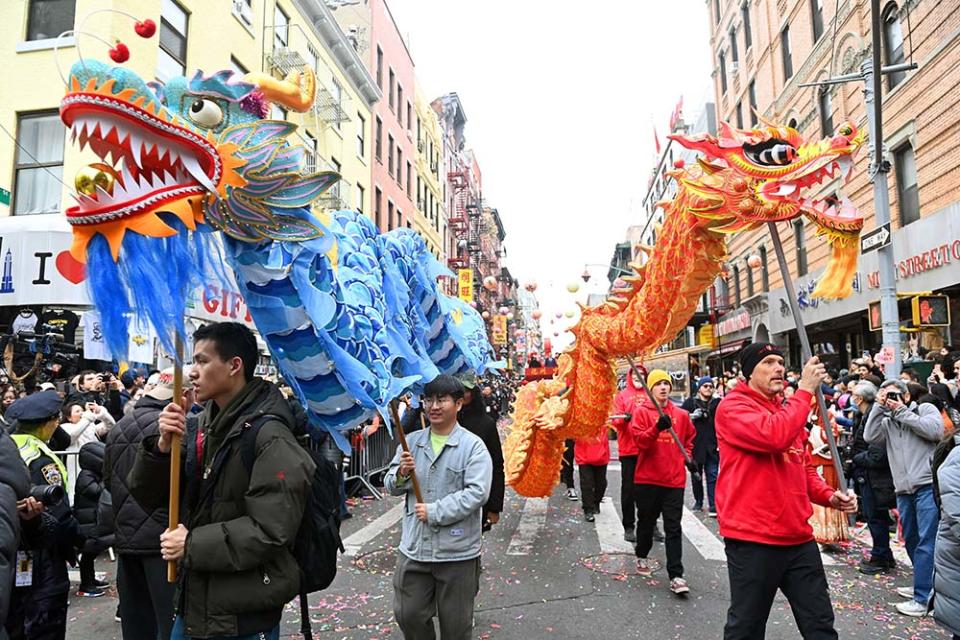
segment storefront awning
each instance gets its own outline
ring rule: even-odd
[[[738,340],[728,343],[722,343],[719,349],[715,349],[709,353],[708,357],[726,356],[738,352],[751,341],[747,339],[742,340]]]

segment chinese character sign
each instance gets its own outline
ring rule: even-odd
[[[507,342],[507,319],[505,315],[496,315],[493,317],[492,332],[492,344],[497,345],[505,345]]]
[[[473,301],[474,278],[472,269],[458,269],[458,297],[465,302],[469,303]]]

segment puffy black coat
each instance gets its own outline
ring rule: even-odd
[[[29,495],[30,477],[26,466],[21,459],[16,443],[5,433],[0,433],[0,620],[6,620],[10,599],[10,587],[14,582],[16,555],[20,538],[20,521],[16,505],[17,501]]]
[[[110,496],[103,483],[104,443],[93,442],[82,446],[79,455],[79,472],[75,483],[74,512],[79,525],[79,533],[84,540],[82,552],[92,554],[98,553],[114,545],[114,520],[112,509],[107,508],[110,503]]]
[[[158,416],[168,401],[157,400],[149,396],[143,396],[135,405],[132,412],[123,417],[107,435],[104,463],[104,484],[111,493],[115,520],[115,549],[119,554],[144,555],[160,555],[159,536],[167,529],[168,513],[166,506],[155,509],[146,508],[130,495],[127,478],[135,462],[138,449],[143,438],[158,434]]]
[[[887,456],[886,444],[882,442],[870,444],[866,442],[863,436],[867,420],[873,405],[871,404],[865,412],[857,414],[856,422],[853,428],[854,438],[852,449],[854,467],[865,471],[865,475],[874,496],[875,508],[880,509],[890,509],[896,507],[896,496],[894,484]]]
[[[486,410],[485,402],[475,391],[472,395],[472,402],[462,408],[458,416],[458,423],[483,441],[492,460],[493,466],[492,482],[489,497],[483,508],[485,514],[489,512],[502,513],[505,490],[504,461],[501,443],[495,421]]]

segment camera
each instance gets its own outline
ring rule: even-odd
[[[65,495],[63,487],[58,485],[37,485],[30,488],[30,496],[39,502],[49,507],[60,503],[63,499]]]
[[[893,400],[899,402],[901,402],[901,396],[899,391],[892,391],[887,393],[887,396],[886,396],[888,400]]]

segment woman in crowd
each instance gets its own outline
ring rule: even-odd
[[[101,441],[116,423],[105,407],[92,403],[86,403],[86,407],[76,404],[66,405],[63,412],[63,421],[60,427],[72,438],[67,451],[79,451],[86,443]]]

